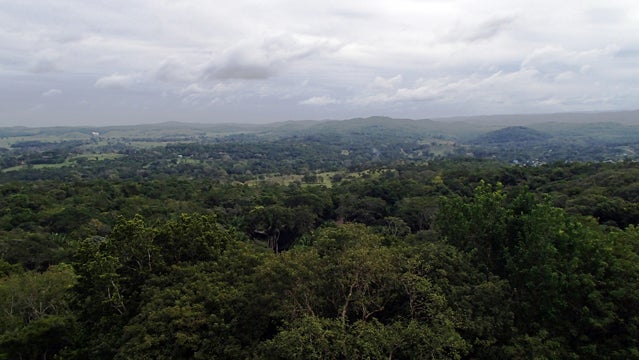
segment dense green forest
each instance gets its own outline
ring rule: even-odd
[[[381,119],[358,119],[353,122],[287,125],[289,133],[274,136],[275,129],[231,128],[214,136],[199,129],[179,131],[140,129],[134,139],[87,134],[91,129],[73,129],[78,137],[59,137],[69,129],[39,130],[3,129],[7,147],[0,154],[0,342],[0,359],[209,359],[213,358],[322,359],[441,359],[639,359],[639,165],[630,151],[638,145],[620,134],[632,126],[622,125],[620,132],[598,140],[596,154],[585,151],[588,135],[566,135],[567,130],[547,132],[534,126],[489,129],[477,134],[447,132],[429,125],[425,134],[405,120],[392,130]]]

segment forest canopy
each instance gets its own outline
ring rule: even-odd
[[[73,165],[17,168],[0,174],[0,358],[120,359],[271,358],[275,359],[416,358],[493,359],[497,358],[566,359],[590,358],[615,359],[639,358],[639,166],[631,160],[615,162],[560,162],[530,165],[451,154],[444,156],[383,155],[394,146],[409,154],[400,142],[379,146],[377,155],[355,137],[347,155],[322,137],[282,141],[235,135],[218,141],[194,143],[179,142],[144,149],[122,144],[120,155],[83,154],[70,143],[22,143],[1,156],[9,163],[20,156],[48,158],[54,153],[76,158]],[[538,142],[546,138],[532,131],[515,129]],[[431,150],[444,142],[428,143]]]

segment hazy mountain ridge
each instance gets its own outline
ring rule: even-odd
[[[620,112],[482,116],[439,119],[399,119],[381,116],[340,120],[313,120],[291,121],[263,124],[234,124],[230,123],[208,124],[173,122],[139,125],[94,127],[43,127],[39,128],[17,127],[0,128],[0,147],[9,148],[13,144],[26,141],[56,142],[70,140],[102,141],[110,139],[120,141],[146,142],[150,146],[158,146],[163,143],[180,142],[233,141],[246,141],[248,136],[273,142],[282,139],[291,139],[296,142],[327,142],[338,144],[362,143],[372,145],[427,142],[434,140],[450,141],[459,144],[491,146],[495,144],[533,142],[538,146],[556,146],[560,144],[583,147],[589,144],[624,145],[637,143],[639,138],[639,111]]]
[[[436,118],[432,120],[443,122],[469,122],[480,123],[484,125],[492,125],[511,126],[520,125],[524,126],[528,125],[553,122],[577,124],[609,122],[614,122],[629,125],[639,125],[639,110],[631,110],[627,111],[591,112],[573,112],[561,113],[539,114],[515,114],[493,115],[467,116]]]
[[[296,120],[263,124],[219,123],[211,124],[183,122],[169,122],[153,124],[105,126],[93,127],[89,126],[15,127],[0,127],[0,136],[62,135],[72,132],[85,134],[90,137],[95,130],[103,136],[117,135],[124,136],[132,132],[145,132],[156,136],[162,133],[169,132],[187,135],[246,133],[254,133],[260,135],[287,135],[292,133],[303,134],[313,132],[356,132],[362,129],[375,129],[418,134],[431,133],[461,138],[491,131],[510,126],[526,126],[539,131],[570,132],[586,129],[596,130],[592,124],[606,124],[617,123],[616,127],[621,131],[634,130],[639,124],[639,110],[591,113],[524,114],[471,116],[427,119],[411,119],[377,116],[339,120]],[[580,129],[575,127],[585,127]]]

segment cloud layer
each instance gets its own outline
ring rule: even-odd
[[[268,2],[238,0],[222,4],[201,0],[68,1],[5,0],[0,8],[0,55],[0,126],[23,125],[146,123],[173,120],[207,122],[259,122],[298,119],[344,118],[377,114],[417,118],[460,115],[634,109],[639,93],[639,2],[615,0],[597,4],[576,0],[472,1],[468,0],[430,1],[399,0],[309,1],[276,0]]]

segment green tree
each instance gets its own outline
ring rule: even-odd
[[[89,356],[97,358],[111,358],[116,353],[121,339],[123,327],[137,314],[145,299],[143,291],[148,281],[172,271],[173,266],[194,264],[203,261],[213,261],[227,249],[233,238],[230,232],[216,223],[214,218],[195,215],[183,215],[179,218],[156,226],[148,226],[140,215],[130,220],[122,219],[114,226],[112,234],[106,238],[87,239],[81,243],[77,251],[74,265],[79,277],[75,290],[78,301],[79,319],[83,327],[80,341],[84,346],[80,351],[81,356]]]
[[[551,359],[557,355],[563,358],[623,358],[636,356],[636,314],[627,311],[634,298],[631,294],[637,285],[637,267],[628,259],[637,257],[636,232],[632,227],[625,232],[615,231],[608,234],[591,218],[577,218],[545,202],[537,202],[530,193],[521,193],[509,203],[499,191],[487,191],[485,185],[480,185],[474,197],[465,200],[461,198],[444,200],[438,220],[439,227],[447,240],[474,258],[474,261],[490,273],[496,274],[508,281],[513,291],[514,332],[509,343],[502,349],[513,356],[529,351]],[[454,223],[460,223],[459,231],[455,232]]]
[[[508,244],[508,224],[512,211],[505,206],[506,196],[502,189],[501,185],[497,185],[496,189],[482,181],[476,189],[473,197],[468,201],[461,197],[442,198],[439,215],[437,219],[437,227],[443,237],[453,245],[466,252],[474,252],[477,263],[485,265],[486,270],[499,274],[503,274],[504,258],[504,251]]]
[[[66,346],[72,345],[72,336],[74,329],[74,318],[69,305],[69,290],[77,280],[71,266],[65,265],[52,266],[46,271],[42,273],[32,272],[13,274],[0,279],[0,306],[3,310],[0,314],[0,356],[18,359],[45,359],[53,356]]]
[[[273,314],[283,319],[283,325],[274,338],[262,344],[262,353],[268,358],[369,358],[392,357],[407,358],[446,357],[459,358],[468,351],[469,346],[457,331],[455,318],[441,290],[414,268],[406,266],[405,255],[399,248],[384,246],[384,238],[363,225],[351,224],[323,229],[312,236],[307,247],[296,248],[264,262],[258,271],[260,277],[271,281],[262,281],[266,287],[265,293],[279,299],[280,305]]]

